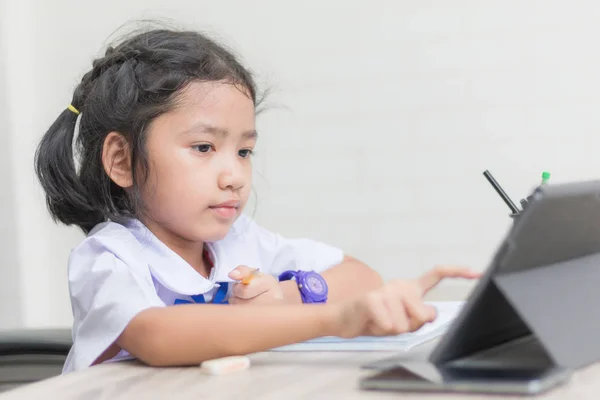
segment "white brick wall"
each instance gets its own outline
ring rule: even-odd
[[[598,47],[600,6],[596,1],[522,0],[484,1],[301,1],[170,1],[132,1],[124,3],[111,0],[87,8],[79,1],[8,0],[12,30],[32,33],[8,40],[8,53],[26,58],[2,57],[13,77],[8,83],[14,121],[11,126],[12,149],[23,154],[12,158],[18,236],[18,260],[22,281],[23,324],[33,326],[70,322],[64,269],[69,248],[81,238],[75,231],[52,225],[44,214],[42,197],[32,177],[31,152],[43,131],[70,99],[72,87],[110,33],[127,19],[162,16],[215,32],[242,54],[248,63],[273,90],[271,109],[259,118],[261,141],[256,161],[257,219],[269,228],[291,236],[309,236],[335,244],[370,263],[388,278],[413,276],[440,262],[463,263],[482,270],[509,224],[508,211],[480,173],[488,167],[517,203],[537,183],[542,170],[551,170],[555,182],[599,177],[600,165],[595,153],[600,143],[600,67]],[[13,251],[4,237],[0,252]],[[31,283],[40,276],[52,286]]]

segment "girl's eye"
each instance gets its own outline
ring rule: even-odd
[[[238,152],[238,153],[240,157],[245,158],[246,158],[253,154],[253,150],[249,149],[243,149]]]
[[[195,145],[193,148],[202,153],[207,153],[211,151],[212,147],[212,145],[206,144],[201,144],[199,145]]]

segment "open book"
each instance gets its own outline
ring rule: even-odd
[[[453,302],[427,302],[432,305],[437,309],[437,317],[433,322],[425,324],[417,331],[394,336],[376,337],[363,336],[350,339],[346,339],[335,337],[324,337],[273,349],[272,351],[290,351],[294,352],[313,351],[407,351],[418,345],[442,335],[447,329],[450,324],[458,314],[464,302],[460,301]]]

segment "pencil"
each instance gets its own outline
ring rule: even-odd
[[[256,277],[260,275],[260,273],[259,269],[255,269],[251,274],[243,278],[241,281],[242,284],[247,285]]]

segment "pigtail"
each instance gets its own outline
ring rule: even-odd
[[[35,157],[35,170],[38,178],[46,194],[46,202],[53,219],[67,225],[76,224],[86,233],[103,220],[102,214],[90,199],[78,176],[73,155],[73,141],[75,134],[75,129],[79,112],[73,105],[68,107],[59,116],[44,135],[36,150]]]

